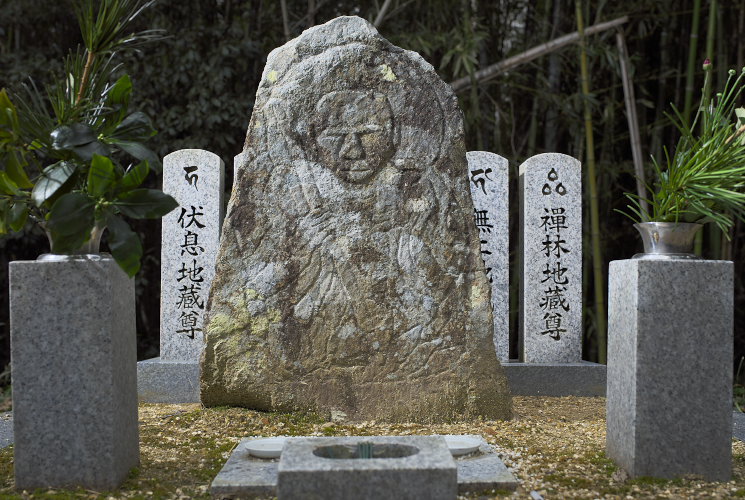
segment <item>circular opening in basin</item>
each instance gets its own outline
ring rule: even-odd
[[[411,456],[419,452],[419,449],[413,446],[396,444],[380,444],[372,443],[372,452],[370,457],[365,457],[361,456],[359,445],[334,445],[318,447],[313,450],[314,455],[322,458],[335,459],[383,458],[402,458]]]

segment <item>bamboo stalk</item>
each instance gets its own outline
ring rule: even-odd
[[[658,124],[663,122],[664,112],[667,104],[666,100],[667,96],[666,81],[667,81],[666,70],[669,66],[669,53],[671,49],[669,42],[670,32],[675,32],[677,16],[675,16],[669,25],[663,24],[659,42],[660,54],[660,65],[661,71],[658,80],[658,87],[654,123]],[[651,155],[657,158],[661,158],[663,149],[663,135],[661,130],[652,135],[652,140],[650,149]]]
[[[489,66],[475,73],[475,78],[479,83],[483,83],[494,78],[503,72],[531,61],[537,58],[579,41],[580,37],[579,32],[575,32],[539,45],[519,54]],[[593,34],[615,28],[629,21],[628,15],[613,20],[597,24],[587,28],[584,32],[585,35]],[[471,84],[471,77],[462,77],[450,83],[451,87],[457,92],[469,88]]]
[[[289,18],[288,13],[287,4],[286,0],[280,0],[280,4],[281,8],[283,23],[284,34],[287,41],[290,41],[291,35],[289,24]]]
[[[685,93],[684,100],[684,111],[683,116],[685,117],[687,124],[690,123],[690,119],[693,101],[694,81],[697,59],[697,47],[699,27],[701,0],[694,0],[693,16],[692,18],[691,31],[689,39],[689,50],[686,77]]]
[[[711,0],[709,7],[706,46],[706,57],[711,61],[719,63],[714,56],[715,45],[717,26],[717,4],[716,0]],[[718,259],[721,257],[721,245],[722,233],[715,224],[709,224],[707,237],[710,255],[711,258]],[[704,91],[704,102],[708,105],[711,101],[711,94],[713,75],[709,80],[709,82]],[[698,254],[701,255],[703,248],[698,248]]]
[[[393,0],[385,0],[376,17],[373,24],[377,29],[381,25],[385,18],[387,12]]]
[[[745,64],[745,41],[741,35],[737,39],[737,66],[742,68]],[[745,9],[739,9],[738,26],[738,33],[745,33]]]
[[[577,29],[579,36],[581,84],[583,98],[587,168],[587,183],[590,195],[590,218],[594,284],[598,362],[604,364],[606,363],[606,321],[604,301],[604,294],[605,290],[600,242],[598,195],[596,177],[596,170],[594,150],[593,125],[589,97],[589,75],[581,0],[575,0]]]
[[[624,35],[622,31],[618,30],[616,36],[616,40],[619,53],[619,58],[627,115],[627,119],[629,128],[633,162],[636,176],[636,183],[637,193],[643,213],[649,214],[649,207],[646,199],[645,178],[645,174],[643,164],[643,158],[635,98],[634,87],[628,71],[629,61],[628,53]]]
[[[555,106],[549,106],[546,111],[544,139],[544,148],[548,151],[555,151],[557,147],[558,111]],[[548,56],[548,91],[552,93],[558,94],[560,89],[561,66],[558,53],[554,52]],[[554,38],[563,17],[562,8],[563,0],[555,0],[552,8],[550,37]]]
[[[307,27],[311,27],[315,25],[315,17],[316,9],[315,0],[308,0],[307,17]]]

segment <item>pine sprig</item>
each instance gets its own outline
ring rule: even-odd
[[[738,76],[735,70],[731,70],[722,92],[710,98],[710,86],[711,64],[704,63],[705,80],[701,103],[691,125],[676,106],[672,105],[672,114],[665,113],[682,135],[672,155],[664,148],[664,164],[652,157],[653,166],[657,179],[653,186],[647,185],[649,212],[644,211],[638,195],[631,193],[624,193],[630,202],[624,214],[636,221],[679,222],[714,222],[726,235],[733,222],[733,218],[745,221],[745,142],[741,139],[745,131],[745,125],[740,125],[737,114],[742,112],[736,106],[745,89],[745,67]]]

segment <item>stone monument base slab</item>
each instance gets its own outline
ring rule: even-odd
[[[585,361],[574,363],[525,363],[513,360],[502,364],[507,377],[511,393],[516,396],[538,396],[561,397],[566,396],[599,397],[606,396],[606,365]]]
[[[175,361],[168,361],[158,357],[137,362],[137,378],[138,400],[145,403],[166,403],[170,404],[187,403],[200,403],[199,384],[199,362]]]

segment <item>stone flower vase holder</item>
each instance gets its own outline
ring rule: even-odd
[[[670,227],[644,229],[646,253],[631,259],[610,262],[609,272],[608,364],[607,369],[607,455],[628,472],[631,477],[650,476],[670,478],[691,474],[710,480],[727,481],[731,474],[733,329],[733,262],[697,259],[679,242],[686,239],[692,240],[697,227],[679,228],[675,239],[679,241],[672,246],[660,245],[659,235]]]
[[[10,262],[10,313],[15,447],[14,451],[15,485],[18,490],[51,487],[81,487],[100,491],[117,487],[139,461],[139,449],[136,378],[136,348],[134,280],[127,277],[112,258],[105,254],[71,255],[46,255],[35,261]]]

